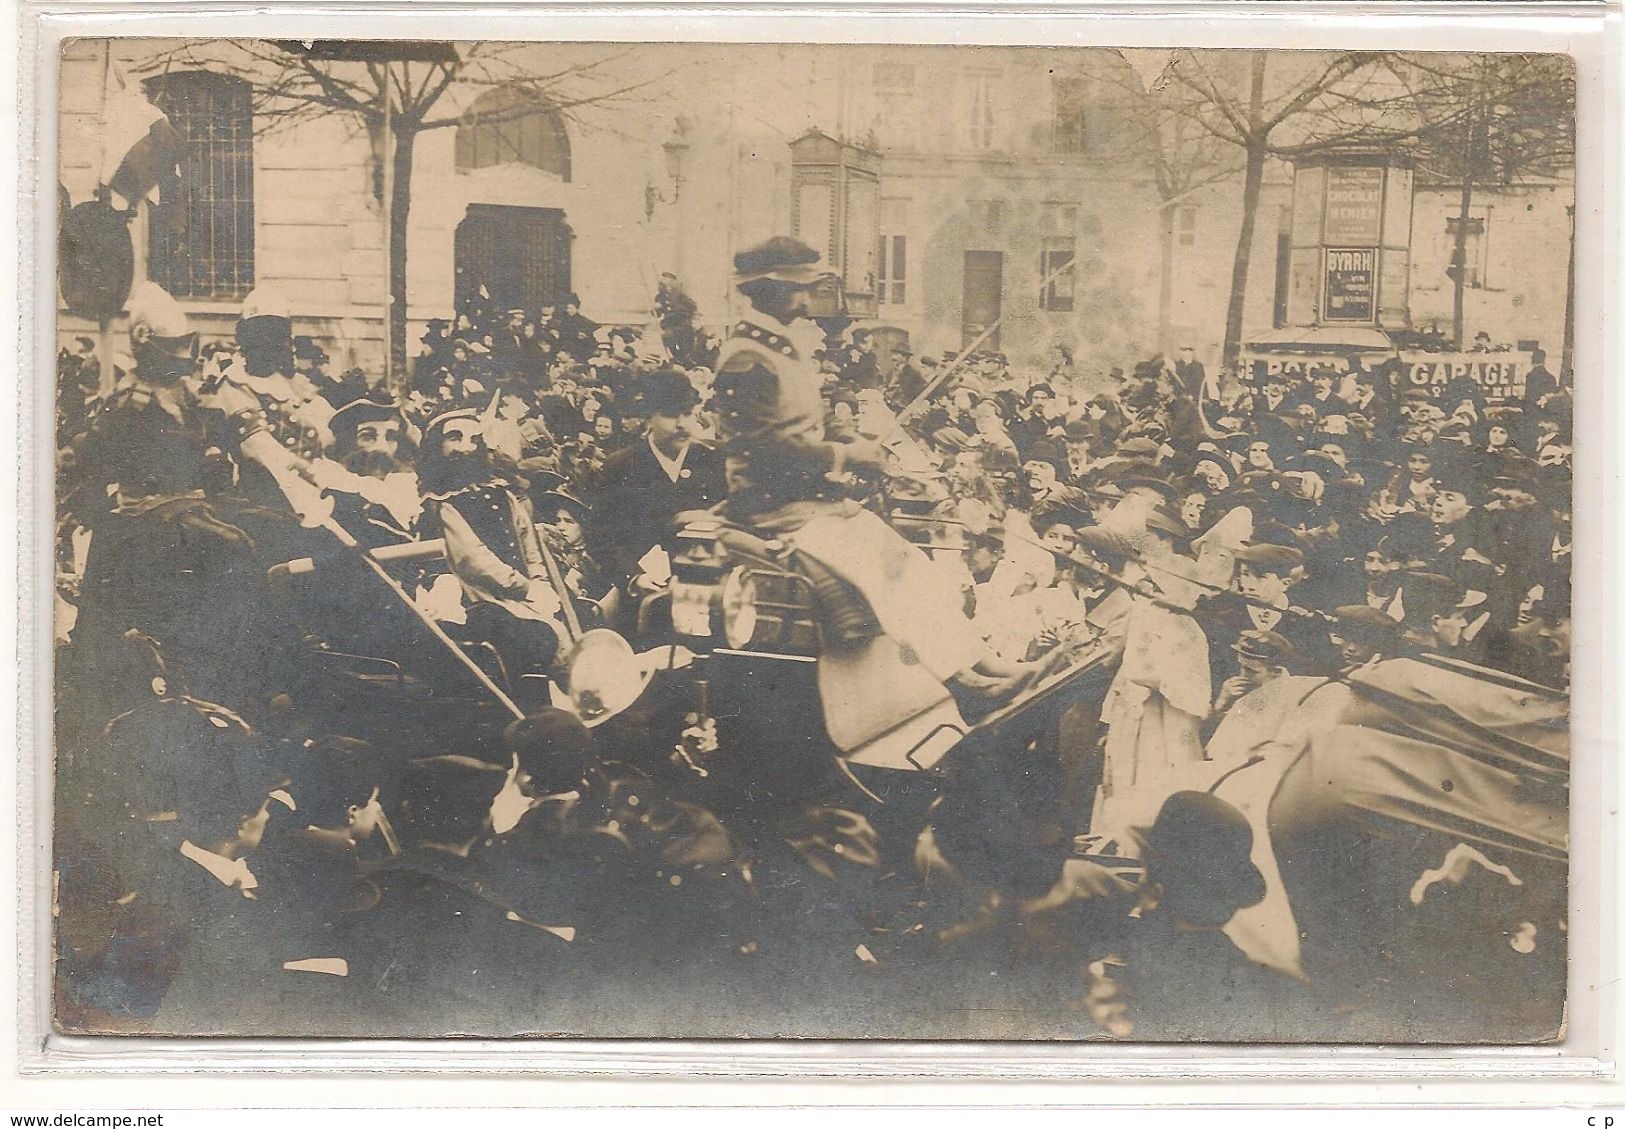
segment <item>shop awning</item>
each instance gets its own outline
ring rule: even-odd
[[[1322,326],[1289,326],[1262,334],[1243,345],[1244,350],[1262,353],[1288,352],[1293,353],[1353,353],[1386,352],[1395,347],[1385,331],[1369,326]]]

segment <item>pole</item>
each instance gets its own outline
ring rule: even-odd
[[[388,573],[374,556],[332,518],[328,517],[321,523],[341,544],[357,553],[366,565],[480,684],[493,697],[517,720],[525,717],[524,712],[463,649],[454,642],[434,618],[418,607],[398,581]]]
[[[562,614],[573,645],[581,640],[583,632],[573,601],[558,563],[546,543],[544,536],[537,529],[536,534],[536,542],[541,554],[549,580],[560,601]]]
[[[98,321],[98,334],[97,347],[99,363],[98,376],[98,389],[100,398],[105,402],[111,395],[116,382],[112,340],[112,312],[102,314]],[[106,109],[112,75],[111,38],[104,40],[104,62],[101,101],[97,173],[98,181],[102,174],[106,156]]]
[[[1567,282],[1564,312],[1564,332],[1559,375],[1559,384],[1574,387],[1574,350],[1576,257],[1576,244],[1577,228],[1575,222],[1576,207],[1571,204],[1566,210],[1570,225]]]
[[[383,238],[382,311],[381,328],[383,340],[383,387],[396,395],[392,367],[392,259],[393,225],[392,207],[393,193],[393,143],[391,78],[390,65],[386,60],[380,85],[384,103],[380,158],[382,162],[382,189],[381,212],[383,224]]]
[[[98,320],[97,348],[99,360],[99,375],[98,394],[103,403],[109,398],[115,386],[111,321],[110,317],[104,316]]]
[[[940,372],[906,405],[897,413],[894,426],[878,441],[883,444],[893,439],[904,426],[909,418],[935,394],[975,350],[995,333],[1008,315],[1006,311],[960,352],[952,364],[943,366]],[[1073,269],[1077,260],[1073,259],[1056,268],[1041,280],[1038,287],[1040,293],[1064,272]]]

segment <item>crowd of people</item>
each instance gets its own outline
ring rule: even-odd
[[[1284,902],[1294,883],[1329,884],[1324,861],[1292,868],[1285,830],[1271,848],[1264,811],[1318,738],[1424,658],[1467,697],[1435,707],[1513,758],[1541,761],[1567,724],[1572,392],[1537,356],[1520,398],[1492,399],[1472,380],[1411,387],[1396,355],[1211,375],[1189,348],[1101,373],[1019,371],[997,352],[925,356],[807,314],[817,254],[779,238],[736,259],[742,314],[712,338],[675,278],[664,278],[648,327],[598,326],[571,293],[532,312],[475,294],[450,319],[429,321],[407,380],[394,391],[356,371],[339,376],[268,287],[248,298],[234,340],[201,345],[176,303],[147,283],[131,298],[131,349],[105,399],[91,341],[63,350],[59,371],[59,1018],[69,1029],[292,1034],[870,1034],[894,1037],[1394,1038],[1432,953],[1404,951],[1377,975],[1332,968],[1337,910]],[[815,599],[827,669],[848,654],[868,673],[876,638],[890,638],[968,724],[1000,718],[1061,681],[1089,687],[1029,736],[938,773],[886,773],[832,755],[809,766],[776,749],[775,726],[838,736],[841,699],[797,714],[767,680],[745,719],[708,715],[697,642],[676,631],[671,604],[677,533],[704,517],[790,550],[816,594],[834,583],[846,602]],[[1521,880],[1513,921],[1479,944],[1442,916],[1404,926],[1419,949],[1448,932],[1485,1001],[1451,1013],[1465,1029],[1562,1001],[1562,885]],[[1428,825],[1482,859],[1443,851],[1411,899],[1416,913],[1497,913],[1500,858],[1449,816]],[[594,630],[626,639],[633,691],[613,703],[571,691],[572,663]],[[1517,786],[1480,782],[1474,824],[1506,831],[1528,821]]]

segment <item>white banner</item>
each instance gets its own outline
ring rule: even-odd
[[[1464,376],[1474,380],[1491,399],[1523,395],[1528,372],[1532,364],[1530,352],[1464,353],[1439,353],[1407,351],[1400,354],[1404,367],[1400,393],[1411,387],[1426,387],[1437,397],[1453,379]],[[1284,375],[1293,378],[1305,376],[1316,367],[1328,367],[1341,374],[1348,371],[1354,358],[1359,358],[1365,368],[1374,369],[1390,358],[1392,354],[1355,352],[1346,354],[1316,353],[1243,353],[1243,366],[1255,382],[1269,376]]]

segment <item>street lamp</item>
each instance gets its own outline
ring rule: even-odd
[[[651,183],[646,188],[646,218],[652,218],[656,204],[674,205],[679,201],[683,182],[683,164],[690,145],[685,136],[687,129],[686,124],[680,120],[672,137],[662,144],[666,173],[672,184],[671,197],[667,197]]]

